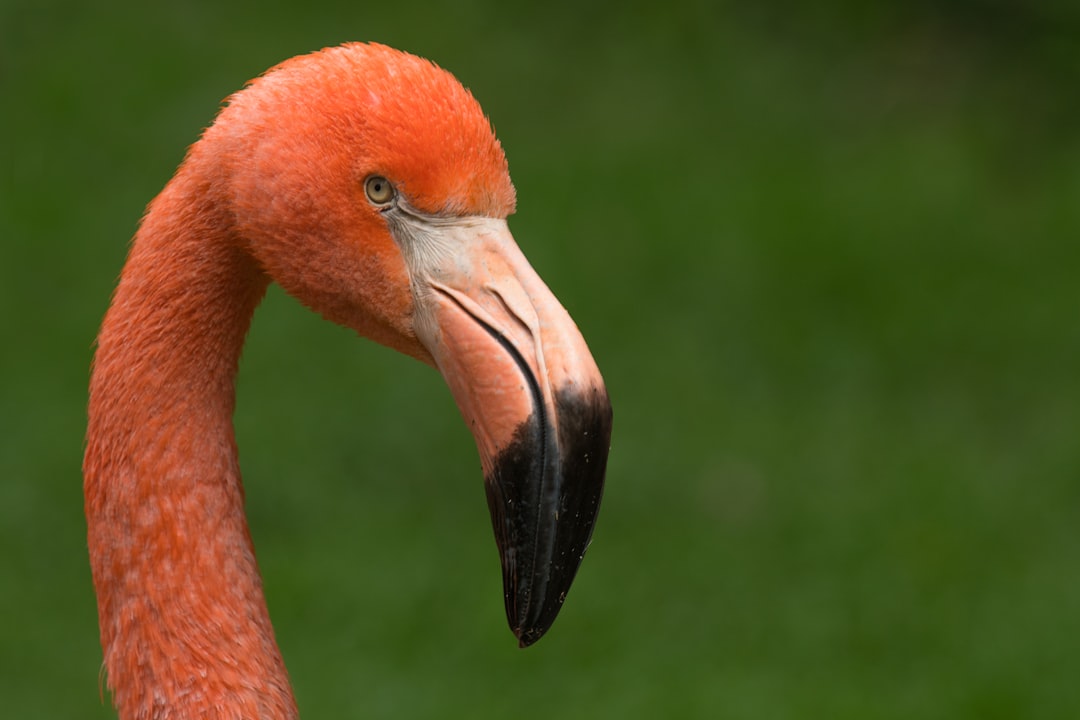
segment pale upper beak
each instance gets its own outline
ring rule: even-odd
[[[537,641],[554,621],[590,541],[602,493],[611,432],[611,408],[602,377],[575,323],[529,264],[514,241],[504,220],[485,218],[445,220],[423,228],[412,221],[394,233],[406,248],[416,300],[415,329],[442,373],[476,441],[484,475],[490,512],[502,563],[507,618],[522,647]]]

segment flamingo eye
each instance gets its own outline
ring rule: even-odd
[[[389,204],[395,196],[395,190],[392,184],[385,177],[379,176],[369,176],[365,182],[365,190],[367,197],[372,204],[382,206]]]

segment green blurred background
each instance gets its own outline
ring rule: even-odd
[[[0,715],[11,718],[111,718],[100,698],[96,613],[86,558],[80,472],[87,372],[93,337],[139,217],[226,95],[280,59],[347,40],[377,40],[435,59],[469,85],[496,123],[521,199],[511,226],[528,256],[578,321],[608,381],[616,417],[605,502],[592,548],[558,623],[537,647],[520,652],[504,623],[498,565],[474,445],[437,373],[320,320],[274,289],[256,318],[240,374],[237,425],[251,521],[275,624],[304,717],[455,718],[1078,718],[1080,714],[1080,8],[1070,1],[821,2],[795,7],[753,1],[526,5],[468,0],[422,8],[410,3],[88,3],[4,0],[0,14],[0,666]]]

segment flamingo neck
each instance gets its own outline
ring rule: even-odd
[[[200,178],[188,163],[152,204],[134,242],[98,339],[91,385],[84,481],[88,539],[108,685],[121,718],[296,718],[296,705],[272,630],[243,507],[243,493],[232,424],[235,376],[245,333],[269,281],[236,241],[211,183]]]

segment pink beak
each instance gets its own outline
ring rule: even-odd
[[[445,378],[476,441],[481,460],[493,526],[502,563],[507,620],[523,648],[538,640],[554,622],[590,541],[602,494],[610,438],[612,411],[602,377],[575,323],[521,254],[504,221],[478,220],[472,225],[455,229],[463,234],[418,286],[418,333]]]

